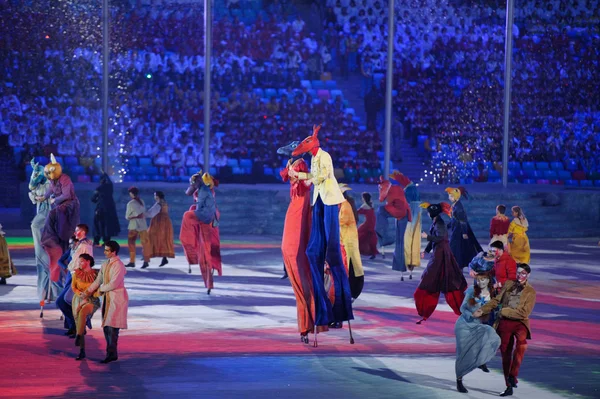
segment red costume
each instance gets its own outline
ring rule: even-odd
[[[314,317],[315,307],[313,295],[313,288],[309,261],[306,254],[306,250],[310,234],[311,217],[310,196],[310,184],[289,177],[288,172],[290,167],[297,172],[308,172],[308,166],[301,157],[280,172],[283,182],[290,181],[290,196],[291,200],[286,213],[281,249],[285,268],[294,292],[296,300],[298,325],[298,329],[303,338],[314,328]]]
[[[496,217],[491,219],[490,228],[490,238],[492,238],[496,235],[497,236],[507,235],[509,230],[510,220],[506,217],[501,219]]]
[[[375,231],[376,217],[374,208],[365,208],[361,207],[358,211],[358,215],[365,215],[365,221],[358,226],[359,248],[361,255],[371,256],[376,255],[380,252],[377,249],[377,236]]]
[[[497,259],[495,260],[494,265],[493,273],[495,277],[497,282],[503,287],[508,280],[513,280],[513,281],[517,279],[517,265],[515,261],[508,252],[504,251],[502,255]]]

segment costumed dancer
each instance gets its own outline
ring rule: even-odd
[[[5,233],[2,229],[2,225],[0,223],[0,285],[6,285],[6,279],[18,274],[10,255],[7,242],[5,238]]]
[[[536,302],[536,292],[528,281],[531,271],[528,264],[519,264],[517,271],[517,281],[508,281],[498,296],[472,315],[477,318],[489,313],[501,305],[499,316],[494,325],[501,340],[500,350],[502,355],[502,365],[507,389],[499,396],[513,396],[513,388],[517,388],[519,371],[527,348],[527,340],[531,338],[531,331],[529,319]]]
[[[62,173],[62,167],[56,160],[53,154],[51,154],[51,162],[45,166],[44,171],[46,176],[50,181],[50,186],[44,195],[36,197],[36,201],[41,203],[48,199],[51,206],[42,234],[41,240],[42,246],[48,255],[49,261],[50,278],[54,282],[60,282],[61,271],[58,262],[62,255],[68,248],[71,235],[79,223],[80,215],[80,203],[75,193],[74,186],[68,175]]]
[[[131,199],[127,205],[125,218],[129,221],[128,228],[128,245],[130,260],[126,267],[135,267],[136,247],[137,236],[139,235],[141,243],[144,263],[143,261],[142,269],[148,268],[149,264],[151,250],[148,235],[148,229],[145,217],[145,210],[146,212],[144,201],[139,196],[139,188],[132,186],[127,190]]]
[[[404,238],[404,256],[406,268],[410,271],[409,279],[412,279],[412,273],[415,267],[420,267],[421,263],[421,259],[420,255],[421,251],[421,241],[422,221],[422,209],[420,206],[420,195],[415,183],[409,180],[404,189],[407,202],[409,203],[412,220],[407,223]]]
[[[116,207],[113,197],[113,184],[107,173],[103,172],[100,178],[99,186],[96,189],[91,199],[92,202],[96,204],[94,214],[94,245],[99,247],[101,238],[105,242],[111,241],[111,237],[115,237],[119,235],[121,230],[119,219],[117,214]]]
[[[84,224],[79,224],[75,229],[74,237],[75,239],[71,250],[71,254],[69,263],[67,267],[65,284],[64,288],[56,301],[56,306],[60,309],[64,316],[64,327],[68,330],[65,334],[72,338],[76,336],[76,330],[75,319],[72,310],[72,302],[73,296],[72,283],[72,276],[79,266],[80,256],[83,254],[87,254],[93,257],[93,244],[91,240],[86,237],[89,230],[88,226]]]
[[[360,254],[359,245],[358,230],[356,224],[358,218],[358,214],[356,210],[354,199],[350,196],[348,192],[351,188],[345,184],[339,184],[340,190],[342,191],[345,201],[340,204],[339,216],[340,230],[340,239],[343,251],[343,258],[348,276],[352,298],[353,301],[358,298],[364,286],[364,271]]]
[[[97,277],[91,285],[80,295],[82,300],[86,300],[98,290],[100,295],[104,296],[102,307],[102,325],[107,346],[106,351],[106,358],[99,363],[107,363],[118,360],[118,338],[120,329],[127,329],[128,295],[124,282],[126,273],[126,269],[123,263],[118,256],[120,248],[119,244],[115,241],[110,241],[105,244],[104,254],[107,259],[102,265]]]
[[[312,154],[310,173],[289,170],[289,177],[298,179],[302,181],[310,180],[314,186],[312,202],[313,206],[312,221],[310,238],[306,252],[310,263],[313,284],[315,304],[315,326],[325,326],[331,323],[337,325],[353,319],[350,287],[341,254],[339,218],[338,205],[345,201],[334,175],[333,163],[330,154],[321,149],[318,137],[320,126],[313,126],[313,134],[304,139],[292,153],[292,157],[308,153]],[[335,300],[333,304],[328,300],[324,285],[324,274],[325,262],[327,262],[333,276],[335,293]],[[354,342],[349,322],[350,342]],[[315,347],[317,342],[315,333]]]
[[[490,244],[496,241],[502,241],[504,248],[508,248],[508,233],[510,222],[509,218],[505,216],[506,206],[504,205],[498,205],[496,208],[496,215],[491,219],[490,226]]]
[[[374,259],[379,252],[377,249],[377,235],[375,231],[376,219],[375,212],[370,194],[364,191],[361,196],[362,200],[362,204],[357,213],[365,216],[365,221],[361,224],[358,227],[359,247],[361,255],[370,256],[370,259]]]
[[[188,211],[185,212],[182,219],[179,238],[183,248],[188,264],[188,271],[191,275],[191,266],[199,264],[201,247],[203,248],[202,240],[200,230],[200,223],[194,214],[197,207],[199,189],[202,184],[202,170],[201,170],[189,178],[189,185],[186,190],[185,195],[193,197],[193,202]]]
[[[196,215],[205,214],[207,219],[212,221],[204,223],[200,217],[201,222],[207,226],[201,226],[201,228],[208,230],[206,234],[210,237],[209,244],[210,242],[210,257],[211,273],[217,271],[218,276],[222,276],[222,264],[220,248],[220,231],[219,227],[220,216],[220,212],[216,204],[216,193],[215,188],[219,186],[219,181],[207,172],[202,175],[202,180],[205,186],[209,188],[212,195],[212,201],[208,200],[202,201],[206,210],[196,209]]]
[[[380,208],[378,217],[387,219],[391,216],[396,220],[395,233],[395,246],[392,266],[392,270],[401,271],[401,281],[404,281],[403,273],[407,270],[405,262],[404,239],[407,223],[412,221],[412,215],[410,207],[406,199],[403,187],[408,184],[409,180],[397,171],[395,171],[389,176],[402,185],[393,185],[389,180],[385,180],[380,175],[379,192],[379,201],[383,203],[385,200],[385,205]]]
[[[509,237],[511,241],[510,248],[510,253],[517,263],[522,263],[529,264],[530,260],[530,246],[528,237],[526,233],[528,230],[529,224],[522,210],[519,206],[512,206],[512,215],[514,219],[511,221],[508,232]]]
[[[101,306],[98,297],[101,293],[97,290],[89,295],[82,295],[97,278],[98,271],[92,269],[95,263],[94,258],[89,254],[80,254],[78,261],[78,267],[73,274],[71,287],[74,295],[72,302],[72,312],[75,319],[76,329],[76,333],[75,346],[80,346],[80,351],[75,360],[80,361],[86,357],[85,350],[85,343],[86,325],[96,311]]]
[[[450,247],[458,264],[461,269],[467,267],[470,262],[478,253],[483,251],[474,234],[468,221],[466,212],[461,201],[461,197],[468,198],[468,194],[464,187],[453,188],[449,187],[445,190],[448,194],[449,198],[452,203],[452,218],[449,225],[450,233]]]
[[[489,272],[477,273],[474,286],[467,289],[460,311],[461,315],[455,323],[456,349],[456,356],[455,367],[457,382],[457,391],[464,393],[469,392],[463,385],[463,377],[477,368],[489,373],[486,363],[492,359],[500,346],[500,338],[496,333],[493,327],[487,324],[486,316],[475,318],[474,313],[491,300],[493,287]]]
[[[293,169],[297,172],[308,172],[308,167],[305,161],[300,157],[290,158],[286,167],[279,172],[284,182],[289,181],[290,185],[290,203],[287,210],[284,225],[281,248],[285,270],[291,284],[296,300],[298,328],[300,334],[301,342],[308,344],[308,333],[313,330],[315,309],[310,265],[306,253],[310,232],[311,215],[310,200],[310,180],[300,181],[298,179],[289,177],[289,170]],[[294,141],[286,146],[279,148],[277,153],[291,157],[292,152],[298,145],[299,141]]]
[[[446,203],[434,204],[422,203],[421,207],[426,209],[433,222],[428,233],[422,233],[422,238],[427,239],[428,243],[425,249],[425,253],[433,252],[426,268],[422,273],[421,280],[414,294],[414,298],[418,314],[423,318],[417,324],[430,318],[438,303],[440,292],[444,293],[446,301],[456,314],[460,315],[460,307],[464,299],[464,292],[467,287],[466,281],[449,247],[447,227],[443,215],[451,215],[451,206]],[[424,257],[424,253],[420,256]]]
[[[494,288],[501,289],[509,280],[515,281],[517,278],[517,264],[513,258],[505,249],[501,241],[494,241],[490,246],[490,250],[494,255],[495,260],[494,261],[493,275],[495,278],[495,283]]]
[[[43,309],[45,303],[54,301],[62,290],[61,283],[51,281],[50,277],[49,260],[48,255],[42,246],[41,240],[43,231],[50,208],[49,200],[45,199],[40,201],[45,195],[49,188],[50,183],[44,173],[44,167],[41,166],[32,159],[31,164],[33,169],[29,183],[29,197],[32,203],[36,205],[36,214],[31,223],[31,228],[36,261],[37,283],[37,292],[40,303],[41,309],[40,317],[43,317]]]
[[[150,258],[163,257],[159,267],[169,264],[167,258],[175,258],[174,250],[173,229],[172,222],[169,216],[169,208],[162,191],[156,191],[154,194],[155,203],[146,213],[144,217],[151,218],[150,225],[148,231],[150,251]]]

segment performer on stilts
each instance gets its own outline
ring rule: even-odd
[[[460,268],[462,269],[468,266],[470,262],[478,253],[484,251],[478,242],[468,221],[466,212],[462,203],[461,198],[468,198],[468,193],[463,187],[453,188],[449,187],[445,190],[448,194],[449,198],[452,203],[452,218],[449,225],[450,233],[450,248]]]
[[[420,255],[421,251],[422,212],[420,205],[420,194],[414,182],[408,180],[408,184],[406,184],[404,190],[407,202],[409,203],[412,220],[407,223],[406,230],[404,236],[404,257],[406,268],[410,271],[409,279],[412,279],[412,273],[415,267],[420,267],[421,263],[421,259]]]
[[[56,160],[53,154],[51,154],[51,162],[45,166],[44,171],[46,176],[50,181],[50,186],[44,195],[36,197],[37,202],[43,202],[48,199],[51,206],[42,234],[41,240],[42,246],[48,255],[49,261],[50,277],[53,282],[59,282],[61,276],[61,272],[58,262],[62,255],[68,248],[70,239],[80,219],[80,203],[75,193],[74,186],[68,175],[62,173],[62,167]]]
[[[385,180],[380,175],[379,190],[379,200],[382,204],[385,200],[385,205],[380,208],[378,218],[386,219],[392,217],[396,220],[395,237],[395,246],[392,267],[392,269],[401,272],[401,281],[404,281],[403,273],[407,271],[404,255],[404,239],[407,223],[412,221],[412,215],[410,206],[406,200],[403,185],[407,185],[409,180],[397,171],[394,171],[390,177],[402,185],[392,185],[391,180]]]
[[[330,155],[320,148],[318,137],[320,126],[313,126],[313,134],[304,139],[293,152],[293,157],[308,153],[312,154],[310,173],[289,170],[289,177],[301,180],[310,180],[314,186],[312,203],[313,207],[311,233],[306,253],[310,262],[315,301],[315,326],[321,326],[348,321],[353,319],[350,287],[341,254],[340,238],[339,215],[338,205],[342,203],[344,199],[334,175],[333,163]],[[331,305],[324,287],[324,273],[325,261],[329,266],[334,279],[335,293],[335,302]],[[349,322],[350,342],[354,343]]]
[[[358,235],[358,231],[356,223],[358,216],[354,200],[347,192],[352,189],[345,184],[338,184],[341,190],[345,199],[340,206],[339,216],[340,230],[340,238],[343,251],[343,258],[348,276],[353,301],[358,298],[362,291],[364,286],[364,271],[359,246]]]
[[[414,294],[415,303],[418,314],[423,318],[416,324],[420,324],[431,316],[437,306],[440,293],[444,293],[446,301],[456,314],[460,315],[460,307],[464,299],[464,292],[468,285],[449,247],[446,223],[442,215],[451,215],[451,206],[446,203],[434,204],[422,203],[421,207],[426,209],[433,222],[428,233],[422,233],[422,238],[427,239],[428,243],[424,253],[433,252],[428,264],[421,277],[421,281]]]
[[[39,200],[44,197],[49,188],[50,184],[44,173],[44,167],[41,166],[32,159],[31,164],[33,169],[29,183],[29,197],[32,203],[36,205],[36,214],[31,223],[31,228],[35,253],[37,277],[37,292],[40,303],[41,309],[40,317],[43,317],[43,310],[45,303],[53,302],[61,292],[62,288],[59,282],[54,282],[50,279],[49,258],[41,243],[42,232],[46,223],[46,219],[50,210],[50,204],[48,199]]]
[[[180,233],[180,238],[189,266],[189,273],[191,273],[191,265],[199,264],[205,287],[209,295],[214,286],[213,275],[213,270],[217,270],[219,276],[222,276],[219,233],[217,224],[219,216],[214,196],[214,186],[218,185],[218,181],[207,174],[205,179],[201,170],[190,178],[190,185],[186,191],[186,195],[192,195],[195,203],[191,206],[189,211],[185,212],[182,221]]]
[[[93,246],[100,246],[101,243],[110,241],[112,237],[117,237],[121,232],[119,219],[117,214],[116,207],[113,197],[113,184],[107,173],[103,172],[100,178],[99,186],[96,189],[91,199],[92,202],[96,204],[94,214],[94,235]]]
[[[310,235],[311,212],[310,201],[310,180],[300,181],[296,178],[289,178],[289,170],[293,169],[297,172],[308,172],[308,166],[302,157],[291,157],[292,152],[298,145],[299,141],[294,141],[286,146],[279,148],[277,153],[290,157],[287,166],[279,172],[284,182],[289,181],[290,185],[290,202],[286,214],[281,247],[285,270],[295,295],[296,301],[298,328],[301,340],[305,344],[309,343],[308,334],[314,327],[315,305],[313,295],[313,286],[309,261],[306,255],[306,250]]]

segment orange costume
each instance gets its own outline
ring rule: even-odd
[[[313,287],[309,262],[306,253],[310,232],[311,218],[310,195],[310,183],[288,177],[289,167],[298,172],[308,172],[308,166],[303,159],[299,158],[280,172],[282,179],[290,182],[290,196],[291,200],[286,213],[281,249],[285,268],[294,292],[297,307],[298,329],[303,339],[313,328],[315,307],[313,295]],[[304,341],[308,344],[307,337]]]

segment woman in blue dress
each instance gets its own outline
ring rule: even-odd
[[[492,326],[488,325],[480,310],[482,306],[491,300],[493,285],[488,272],[477,274],[474,285],[466,290],[464,300],[460,309],[462,314],[455,323],[456,346],[456,358],[455,367],[458,391],[464,393],[469,392],[464,386],[462,380],[465,375],[478,368],[489,373],[486,363],[493,358],[500,345],[500,338]]]
[[[448,194],[449,198],[452,203],[452,218],[448,227],[450,231],[450,248],[460,268],[463,269],[468,266],[471,260],[479,253],[483,251],[482,247],[478,242],[468,221],[466,213],[461,200],[462,197],[468,198],[466,190],[462,187],[454,188],[449,187],[445,190]]]

